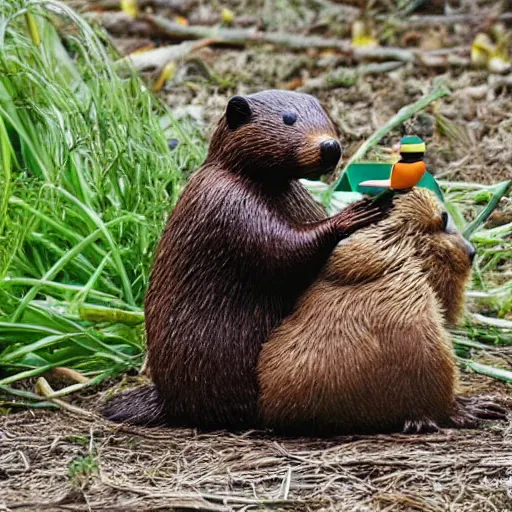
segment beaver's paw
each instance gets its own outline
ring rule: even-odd
[[[390,210],[392,206],[392,195],[385,193],[380,197],[373,199],[369,198],[365,198],[349,205],[335,217],[335,224],[341,236],[345,237],[360,229],[376,223],[388,216]]]
[[[507,419],[507,409],[500,405],[490,396],[481,395],[479,396],[460,396],[456,398],[457,405],[459,410],[458,413],[462,413],[472,419],[474,423],[478,423],[478,420],[498,420],[502,421]]]
[[[420,420],[409,420],[405,422],[402,432],[406,434],[418,434],[431,433],[439,431],[439,426],[434,421],[427,419],[422,419]]]

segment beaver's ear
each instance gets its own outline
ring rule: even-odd
[[[226,117],[227,123],[230,129],[235,129],[244,124],[249,122],[252,114],[250,106],[246,98],[239,96],[233,96],[229,101],[227,105],[226,113]]]

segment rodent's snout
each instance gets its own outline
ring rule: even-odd
[[[464,238],[463,237],[465,247],[470,261],[470,263],[472,263],[474,259],[476,254],[476,250],[474,246],[469,241]]]
[[[333,138],[329,140],[323,141],[320,145],[321,156],[321,160],[322,164],[331,167],[335,167],[339,161],[341,157],[341,146],[339,142]]]

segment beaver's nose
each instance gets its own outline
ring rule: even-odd
[[[466,249],[470,262],[472,263],[476,254],[476,250],[472,243],[471,244],[468,240],[464,239],[464,241]]]
[[[333,139],[322,142],[320,145],[321,151],[321,160],[323,164],[330,166],[335,166],[340,159],[341,155],[341,148],[340,143],[336,140]]]

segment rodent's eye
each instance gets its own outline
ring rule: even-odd
[[[283,120],[286,125],[293,125],[297,120],[297,115],[294,113],[287,113],[283,114]]]
[[[442,227],[443,231],[446,231],[448,225],[449,217],[447,212],[445,211],[443,211],[441,216],[442,222]]]

